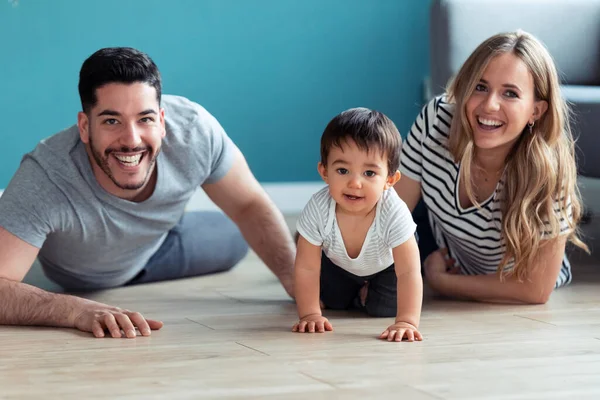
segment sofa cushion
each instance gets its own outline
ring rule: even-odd
[[[563,85],[562,90],[563,95],[570,104],[573,111],[572,126],[574,135],[576,139],[576,150],[579,174],[591,177],[600,177],[600,158],[598,155],[600,147],[600,86],[575,86]]]
[[[547,46],[554,59],[561,74],[567,84],[578,85],[600,85],[600,0],[468,0],[438,0],[433,2],[431,13],[431,63],[432,87],[434,94],[442,92],[448,79],[454,75],[472,51],[485,39],[497,33],[522,29],[535,35]]]

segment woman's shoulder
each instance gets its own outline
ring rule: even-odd
[[[425,104],[422,111],[427,114],[428,117],[434,116],[440,113],[443,113],[449,115],[453,115],[454,111],[455,105],[450,99],[448,93],[443,93],[432,98]]]
[[[448,94],[445,93],[432,99],[433,106],[432,108],[435,114],[436,119],[446,123],[449,127],[453,118],[455,109],[455,103],[449,100]]]
[[[419,117],[424,131],[424,139],[427,141],[431,140],[438,145],[442,145],[445,144],[448,138],[453,117],[454,114],[455,104],[449,101],[447,94],[442,94],[431,99],[428,104],[425,105]]]

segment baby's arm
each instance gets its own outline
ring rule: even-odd
[[[322,316],[319,302],[320,296],[320,276],[321,254],[321,247],[313,245],[300,235],[299,237],[294,270],[294,288],[297,305],[299,320],[293,327],[292,332],[318,332],[333,331],[332,326],[328,320]]]
[[[423,296],[423,283],[420,268],[420,260],[418,247],[415,239],[413,235],[410,239],[393,249],[393,255],[397,279],[397,312],[395,323],[389,327],[381,334],[380,338],[390,341],[400,341],[404,338],[410,341],[423,339],[418,329],[420,318]]]

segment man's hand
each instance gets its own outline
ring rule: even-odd
[[[397,322],[390,326],[380,335],[379,339],[386,339],[389,341],[401,342],[405,337],[408,342],[418,341],[422,341],[422,336],[416,327],[411,324],[404,322]]]
[[[143,336],[150,336],[152,330],[157,330],[163,327],[163,322],[147,319],[137,312],[133,312],[115,307],[106,306],[104,307],[98,303],[98,307],[84,311],[75,317],[74,322],[74,327],[84,332],[92,332],[96,338],[101,338],[105,336],[105,330],[108,330],[110,334],[113,338],[119,338],[123,337],[121,331],[125,332],[125,337],[130,338],[136,338],[136,327]]]
[[[300,321],[295,324],[292,329],[292,332],[296,332],[305,333],[303,332],[312,333],[318,332],[322,333],[326,331],[333,331],[333,327],[326,317],[316,314],[312,314],[304,317],[300,319]]]

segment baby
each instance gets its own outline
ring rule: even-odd
[[[342,310],[354,306],[375,317],[395,317],[395,323],[387,328],[379,337],[388,341],[423,340],[418,330],[423,294],[423,287],[418,246],[414,235],[416,226],[409,210],[392,187],[400,179],[399,164],[401,141],[399,133],[392,121],[382,113],[364,108],[355,108],[343,112],[330,121],[321,137],[321,160],[318,164],[318,171],[327,186],[314,195],[304,209],[297,224],[298,238],[295,266],[295,291],[299,320],[293,327],[293,332],[324,332],[333,330],[331,323],[321,313],[322,308]]]

